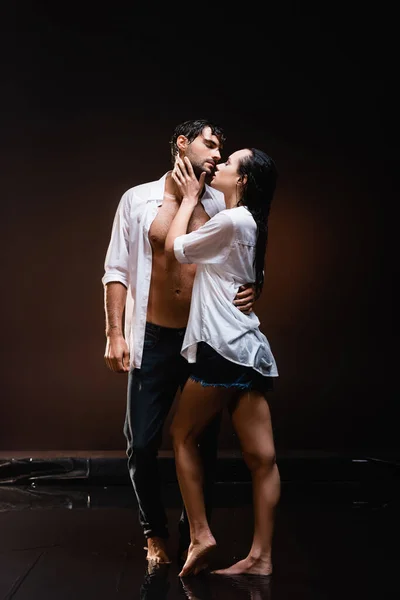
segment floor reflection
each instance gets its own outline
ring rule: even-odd
[[[184,591],[188,599],[193,600],[210,600],[216,598],[230,598],[233,600],[245,599],[254,600],[271,600],[271,576],[252,576],[246,575],[230,577],[205,573],[195,577],[183,579],[181,583]]]
[[[145,572],[144,580],[140,588],[140,600],[166,600],[171,586],[169,579],[170,573],[170,564],[150,564]]]
[[[185,597],[191,600],[201,600],[224,599],[237,600],[241,599],[258,600],[271,600],[271,576],[254,576],[246,575],[231,577],[227,577],[207,572],[203,572],[196,576],[181,578],[180,585]],[[171,571],[171,565],[163,564],[153,564],[146,569],[143,583],[140,588],[139,600],[168,600],[171,587],[170,577],[175,576]]]
[[[271,577],[243,576],[230,577],[213,574],[212,570],[225,568],[247,556],[252,534],[252,500],[249,485],[218,486],[211,525],[218,544],[210,562],[210,571],[182,579],[178,576],[181,566],[178,562],[178,524],[181,506],[176,487],[165,489],[170,538],[168,545],[171,565],[148,565],[133,492],[130,486],[45,485],[36,483],[24,486],[0,486],[0,598],[6,600],[203,600],[372,600],[398,598],[399,528],[399,489],[397,480],[371,482],[366,486],[328,483],[312,486],[308,483],[283,486],[283,492],[277,515],[273,552],[274,573]]]

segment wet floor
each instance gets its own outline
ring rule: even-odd
[[[46,483],[41,482],[0,486],[0,599],[5,600],[117,600],[234,599],[269,600],[331,600],[399,599],[400,595],[398,579],[399,561],[399,500],[397,476],[362,483],[348,482],[283,482],[281,501],[277,512],[273,554],[274,572],[271,577],[226,578],[205,572],[201,575],[180,580],[178,576],[177,547],[177,525],[180,512],[180,499],[175,484],[166,485],[165,493],[170,529],[169,550],[173,563],[148,573],[145,557],[144,541],[138,522],[134,496],[129,485],[88,485],[84,482]],[[250,546],[252,530],[251,488],[248,482],[217,484],[212,526],[218,545],[210,560],[210,569],[225,567],[245,556]]]

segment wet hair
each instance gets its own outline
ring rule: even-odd
[[[176,126],[170,140],[171,156],[172,164],[175,164],[175,157],[178,151],[177,143],[177,139],[180,135],[184,135],[190,143],[201,134],[205,127],[209,127],[213,135],[215,135],[219,140],[221,149],[225,140],[226,139],[222,128],[217,124],[205,119],[198,119],[194,120],[188,120]]]
[[[257,297],[261,292],[264,282],[264,277],[265,259],[268,237],[268,220],[273,197],[276,186],[278,172],[275,164],[271,157],[264,152],[254,148],[249,148],[251,154],[243,158],[239,163],[237,171],[240,176],[247,176],[247,181],[243,188],[243,194],[237,206],[246,206],[252,215],[257,225],[257,236],[255,257],[254,261],[255,277],[255,284]]]

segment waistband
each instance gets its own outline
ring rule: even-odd
[[[186,332],[186,327],[180,328],[176,328],[166,327],[154,324],[150,322],[146,321],[146,330],[152,331],[155,333],[161,334],[162,333],[174,335],[176,332],[178,335],[182,335]]]

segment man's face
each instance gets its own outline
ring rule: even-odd
[[[218,137],[212,134],[210,127],[205,127],[200,135],[197,136],[186,148],[185,154],[189,159],[193,167],[194,173],[198,178],[202,172],[206,172],[206,179],[207,183],[213,176],[217,163],[221,160],[220,145]]]

